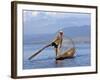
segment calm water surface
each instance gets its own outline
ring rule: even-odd
[[[37,45],[36,44],[34,45],[26,44],[24,45],[23,54],[23,69],[29,69],[44,68],[50,68],[65,67],[72,67],[85,66],[89,66],[91,65],[90,60],[90,55],[91,57],[90,52],[90,48],[89,44],[80,44],[82,45],[78,44],[76,46],[76,53],[74,58],[69,59],[65,59],[56,63],[55,58],[55,52],[53,48],[51,47],[48,48],[43,51],[31,60],[28,60],[29,57],[33,54],[39,49],[43,47],[43,44],[39,45],[41,44]]]

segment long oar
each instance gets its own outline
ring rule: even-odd
[[[52,44],[49,44],[45,46],[41,49],[28,58],[30,60],[37,55],[46,48],[50,46]]]

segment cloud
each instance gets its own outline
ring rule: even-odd
[[[50,15],[53,16],[57,15],[57,12],[45,12],[46,15]]]
[[[32,11],[31,14],[32,12],[32,16],[36,16],[40,13],[37,11]]]
[[[59,12],[55,12],[39,11],[24,11],[24,30],[26,31],[24,31],[27,35],[28,33],[30,34],[35,33],[33,34],[37,33],[41,33],[39,34],[46,33],[53,33],[60,29],[67,27],[75,26],[75,27],[84,25],[88,25],[90,24],[91,16],[90,14],[78,13],[67,13],[61,12],[57,13]]]
[[[72,19],[76,18],[80,18],[78,19],[83,18],[90,18],[89,14],[87,13],[83,14],[85,13],[81,13],[69,12],[56,12],[50,11],[52,12],[48,11],[24,11],[24,14],[25,20],[29,19],[27,20],[34,18],[42,19],[53,18],[59,19],[68,18],[74,18]]]
[[[56,19],[61,18],[61,19],[64,18],[86,18],[90,17],[89,14],[90,13],[81,13],[69,12],[54,12],[50,11],[52,12],[47,11],[49,12],[45,11],[41,11],[40,13],[45,16],[47,16],[53,18],[58,18]]]

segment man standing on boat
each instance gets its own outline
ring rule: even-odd
[[[59,31],[57,35],[51,44],[53,47],[54,45],[54,49],[56,53],[56,59],[58,55],[59,56],[61,52],[60,53],[61,46],[62,48],[63,35],[63,31]]]

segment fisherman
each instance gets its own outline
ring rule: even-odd
[[[57,35],[53,41],[39,50],[34,54],[28,58],[30,60],[37,55],[46,48],[52,46],[53,46],[56,54],[56,60],[62,60],[66,58],[72,58],[73,57],[75,53],[75,49],[74,46],[71,48],[67,50],[62,54],[61,55],[62,52],[61,51],[63,39],[64,34],[63,31],[59,31],[57,34]]]
[[[62,48],[63,35],[63,31],[59,31],[57,35],[51,44],[51,46],[54,46],[55,54],[56,52],[56,57],[60,55],[61,51],[60,53],[61,46]]]
[[[52,40],[51,46],[54,46],[54,49],[56,53],[56,60],[63,60],[65,58],[72,58],[74,56],[75,52],[75,48],[73,47],[69,49],[65,50],[66,51],[62,53],[64,54],[60,54],[63,52],[61,52],[62,44],[64,36],[64,35],[63,31],[59,31],[57,35],[53,41]]]

